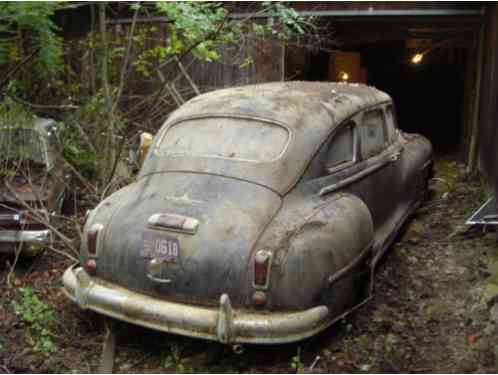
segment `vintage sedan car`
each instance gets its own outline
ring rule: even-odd
[[[356,84],[292,82],[263,84],[219,90],[193,98],[172,114],[155,137],[136,181],[103,201],[89,214],[81,247],[81,263],[66,270],[63,280],[65,294],[82,307],[122,320],[162,331],[234,344],[249,343],[271,344],[298,341],[321,331],[366,300],[372,293],[372,277],[376,264],[402,224],[423,200],[431,161],[431,145],[423,136],[405,134],[398,130],[391,97],[375,88]]]
[[[1,176],[0,197],[0,252],[11,253],[18,249],[22,248],[25,254],[34,254],[52,242],[52,232],[49,227],[54,212],[60,212],[64,199],[65,186],[64,179],[64,168],[61,164],[59,156],[61,149],[59,145],[56,122],[51,119],[35,118],[32,124],[23,125],[13,124],[0,124],[0,147],[2,151],[0,157],[0,172]]]

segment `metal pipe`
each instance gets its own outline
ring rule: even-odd
[[[375,9],[371,6],[369,9],[355,10],[328,10],[306,11],[297,11],[298,16],[329,17],[358,17],[375,16],[379,17],[386,16],[482,16],[486,13],[483,6],[478,9],[409,9],[397,10]],[[259,14],[253,13],[233,13],[230,17],[235,19],[252,17],[250,18],[263,18],[272,17],[275,15],[268,13],[263,13]]]
[[[387,16],[483,16],[485,12],[484,6],[477,9],[407,9],[399,10],[377,9],[371,8],[359,10],[326,10],[304,11],[297,11],[298,15],[306,17],[308,16],[317,17],[359,17],[374,16],[378,17]],[[231,14],[229,17],[233,19],[256,18],[269,18],[275,15],[268,13],[244,12]],[[136,20],[137,23],[169,23],[173,22],[170,18],[163,16],[157,16],[153,17],[141,17]],[[105,22],[110,25],[115,24],[123,24],[132,23],[132,18],[123,18],[119,19],[110,19]]]

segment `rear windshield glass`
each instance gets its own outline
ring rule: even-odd
[[[34,129],[18,128],[0,128],[0,148],[1,152],[0,159],[4,161],[9,161],[30,160],[44,165],[47,161],[43,142],[38,134]]]
[[[223,118],[207,118],[187,120],[174,125],[167,130],[160,142],[158,147],[160,155],[188,155],[206,157],[211,157],[263,162],[277,160],[285,150],[289,140],[289,133],[287,129],[279,125],[255,120],[239,118]]]

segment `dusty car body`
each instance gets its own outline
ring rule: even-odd
[[[35,253],[52,242],[52,233],[49,227],[52,213],[60,211],[64,197],[64,169],[61,165],[58,156],[60,151],[57,135],[57,127],[55,121],[50,119],[37,118],[27,126],[20,126],[16,124],[0,124],[0,147],[2,151],[0,158],[0,169],[2,180],[0,188],[0,252],[12,252],[21,247],[26,254]]]
[[[219,90],[192,99],[172,114],[155,137],[136,182],[113,194],[98,205],[89,215],[81,248],[81,263],[66,270],[63,279],[65,294],[82,307],[116,318],[162,331],[220,341],[224,343],[283,343],[301,340],[324,329],[369,298],[375,265],[402,224],[423,199],[431,158],[431,145],[424,137],[401,133],[396,127],[392,99],[386,94],[369,86],[333,83],[290,82],[266,84]]]

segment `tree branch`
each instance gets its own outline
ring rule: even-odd
[[[80,108],[78,107],[80,106],[72,105],[44,105],[31,103],[11,94],[7,93],[6,95],[15,101],[19,103],[35,109],[44,109],[65,110],[72,110]]]
[[[119,86],[114,103],[111,109],[111,114],[114,113],[119,101],[124,87],[125,79],[127,74],[132,44],[135,27],[137,22],[137,18],[139,11],[139,7],[137,7],[134,13],[130,30],[128,34],[128,41],[126,49],[125,57],[123,63],[121,71],[120,78]]]
[[[0,83],[0,90],[3,91],[4,86],[5,86],[12,76],[18,71],[29,61],[40,51],[41,47],[38,47],[29,55],[23,59],[23,61],[17,65],[8,72],[7,72],[6,76]]]

